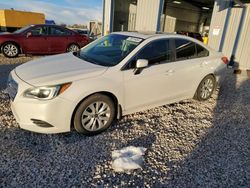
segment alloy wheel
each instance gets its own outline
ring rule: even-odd
[[[18,49],[16,45],[12,44],[7,44],[3,47],[3,51],[7,56],[12,57],[18,56],[17,55],[18,53]]]
[[[75,52],[79,50],[79,47],[76,45],[73,44],[69,46],[68,51],[69,52]]]
[[[92,103],[88,106],[87,107],[82,114],[81,122],[83,127],[87,130],[92,132],[93,131],[97,131],[103,128],[109,120],[111,115],[111,111],[109,105],[106,103],[101,101],[97,101]]]
[[[203,81],[205,82],[202,83],[201,92],[201,97],[202,99],[206,99],[212,94],[214,87],[214,83],[212,79],[209,78]]]

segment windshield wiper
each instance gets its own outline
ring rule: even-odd
[[[101,65],[103,64],[100,64],[93,59],[83,54],[80,54],[79,52],[79,57],[84,60],[94,64]]]

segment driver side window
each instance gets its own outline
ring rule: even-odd
[[[170,41],[167,39],[160,39],[162,40],[157,40],[150,43],[145,46],[133,59],[130,63],[128,68],[135,68],[136,64],[136,61],[139,59],[145,59],[149,61],[149,65],[162,64],[160,63],[170,62],[171,60],[171,52]]]
[[[30,30],[29,32],[31,32],[32,36],[40,36],[47,35],[48,31],[47,33],[48,30],[47,27],[43,26],[39,26],[37,27],[36,27]]]

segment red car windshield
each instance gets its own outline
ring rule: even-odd
[[[12,33],[18,34],[22,33],[31,27],[33,26],[27,26],[25,27],[24,27],[20,29],[19,29]]]

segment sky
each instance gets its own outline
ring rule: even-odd
[[[40,12],[45,14],[46,19],[53,20],[58,24],[64,23],[67,24],[87,24],[91,20],[95,20],[102,21],[102,0],[0,0],[0,9],[8,9],[13,8],[16,10],[31,11],[36,12]]]

